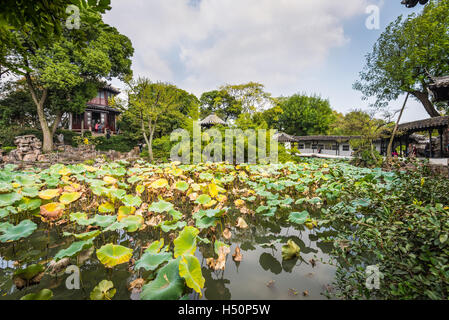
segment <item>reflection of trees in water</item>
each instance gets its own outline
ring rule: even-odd
[[[231,300],[231,294],[229,288],[226,287],[227,284],[230,284],[230,280],[224,278],[225,270],[213,271],[206,267],[202,267],[202,272],[205,279],[205,287],[204,296],[209,300]]]

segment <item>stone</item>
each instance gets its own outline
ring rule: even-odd
[[[34,154],[28,154],[23,157],[23,161],[28,162],[33,162],[37,160],[37,156]]]

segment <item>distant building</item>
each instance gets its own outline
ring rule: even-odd
[[[88,102],[84,113],[80,114],[69,114],[69,130],[78,132],[85,131],[94,131],[95,125],[98,121],[103,124],[104,132],[108,129],[114,134],[117,130],[116,118],[121,112],[109,106],[109,98],[119,94],[119,90],[109,85],[98,90],[97,96]]]
[[[224,121],[220,118],[214,113],[203,119],[204,120],[199,121],[200,126],[206,128],[210,128],[216,125],[227,125],[225,121]]]

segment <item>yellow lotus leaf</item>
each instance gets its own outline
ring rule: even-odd
[[[196,184],[192,184],[191,187],[193,191],[197,192],[201,190],[201,186],[200,185],[195,183]]]
[[[225,195],[218,195],[216,199],[219,201],[217,202],[223,203],[227,201],[227,196]]]
[[[234,203],[236,206],[237,207],[241,207],[245,205],[245,201],[240,199],[238,199],[234,201]]]
[[[76,201],[77,200],[81,197],[81,193],[79,192],[74,192],[70,193],[63,193],[60,198],[59,201],[63,204],[67,205],[71,203]]]
[[[168,185],[168,181],[165,179],[160,179],[155,181],[151,184],[151,188],[156,189],[162,188]]]
[[[59,170],[58,174],[62,175],[63,176],[67,176],[71,174],[71,170],[66,167],[62,168],[61,170]]]
[[[86,170],[86,171],[90,172],[94,172],[97,171],[97,168],[91,166],[85,165],[84,166]]]
[[[218,202],[215,200],[211,200],[210,202],[202,206],[207,209],[210,208],[216,204]]]
[[[177,169],[173,169],[172,172],[173,175],[178,177],[179,176],[183,174],[183,170],[178,168]]]
[[[248,226],[244,219],[240,217],[239,219],[238,217],[237,224],[236,226],[242,229],[244,229],[248,228]]]
[[[118,214],[117,219],[119,222],[123,219],[129,216],[130,215],[132,215],[136,212],[136,208],[134,207],[125,206],[121,206],[118,211]]]
[[[39,192],[39,197],[44,200],[50,200],[60,195],[61,191],[61,189],[49,189]]]
[[[145,191],[145,187],[142,185],[137,185],[136,188],[136,193],[140,195]]]
[[[71,186],[65,186],[63,190],[63,191],[67,193],[76,192],[76,190],[73,186],[69,185]]]
[[[11,184],[13,188],[19,188],[21,185],[18,183],[13,183]]]
[[[66,184],[70,184],[70,177],[68,176],[63,176],[59,179]]]
[[[103,181],[107,183],[108,184],[113,185],[117,183],[117,179],[114,178],[109,176],[105,176],[103,179]]]
[[[217,196],[218,194],[218,189],[216,184],[212,183],[211,182],[208,186],[208,190],[211,197],[213,198]]]
[[[63,215],[65,207],[65,205],[61,203],[50,203],[40,207],[40,212],[41,216],[47,220],[54,221],[52,220],[57,220]]]

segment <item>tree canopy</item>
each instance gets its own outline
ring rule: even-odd
[[[449,71],[449,0],[437,0],[429,3],[420,14],[412,14],[406,18],[400,16],[386,28],[374,46],[373,51],[367,57],[366,65],[360,75],[360,80],[354,84],[354,88],[361,91],[366,99],[372,97],[376,99],[374,106],[379,107],[386,107],[390,101],[398,99],[401,94],[409,93],[422,103],[425,109],[432,118],[440,115],[430,100],[427,88],[432,81],[428,75],[438,76],[447,75]]]

